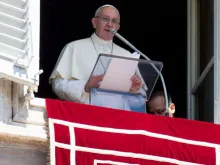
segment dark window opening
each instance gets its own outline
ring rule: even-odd
[[[45,1],[41,0],[41,18],[40,59],[40,68],[44,70],[44,72],[40,77],[40,83],[39,90],[36,94],[37,97],[48,98],[56,98],[51,89],[48,79],[55,65],[57,59],[62,49],[66,43],[83,38],[88,37],[92,34],[93,30],[91,23],[91,19],[93,16],[96,9],[100,6],[106,4],[111,4],[118,8],[121,14],[121,26],[120,33],[141,51],[147,55],[150,59],[164,62],[164,67],[162,71],[166,83],[167,89],[171,95],[176,107],[176,117],[181,117],[186,118],[187,107],[186,98],[187,66],[187,1],[179,1],[173,0],[167,1],[161,0],[157,1],[137,2],[129,2],[123,3],[116,0],[106,1],[107,0],[85,1],[75,1],[69,0],[61,1],[49,0]],[[114,39],[116,43],[131,51],[129,48],[117,39]],[[155,89],[162,89],[161,80],[158,79]]]

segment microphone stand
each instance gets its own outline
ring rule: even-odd
[[[109,31],[111,32],[118,38],[131,48],[138,53],[147,60],[151,61],[147,56],[140,51],[128,41],[118,33],[117,32],[115,29],[110,29]],[[169,112],[168,107],[168,100],[166,86],[164,80],[164,79],[161,73],[156,67],[154,64],[150,63],[151,65],[159,75],[161,79],[164,91],[165,99],[166,111],[165,113]]]

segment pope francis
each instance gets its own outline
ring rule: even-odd
[[[110,5],[104,5],[97,9],[94,16],[91,21],[95,32],[91,36],[87,38],[74,41],[67,44],[63,49],[58,59],[54,69],[49,79],[50,83],[51,83],[53,92],[57,95],[59,99],[64,100],[78,102],[88,104],[90,103],[90,92],[92,88],[97,88],[99,84],[103,77],[103,75],[97,75],[92,77],[88,83],[88,80],[94,67],[99,54],[103,53],[118,56],[131,57],[131,53],[123,48],[115,44],[113,40],[114,35],[108,29],[113,28],[119,31],[120,25],[120,13],[114,6]],[[106,97],[102,97],[102,99],[98,101],[98,105],[113,108],[125,109],[129,110],[129,106],[127,109],[126,100],[122,97],[118,97],[112,96],[110,103],[107,100],[110,96]],[[146,94],[142,87],[144,87],[141,76],[135,74],[131,79],[132,83],[131,88],[129,92]]]

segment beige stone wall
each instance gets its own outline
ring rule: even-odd
[[[46,123],[47,118],[46,111],[44,103],[44,99],[35,99],[30,101],[23,107],[25,101],[24,97],[26,93],[24,89],[23,85],[15,83],[5,79],[0,78],[0,165],[47,165],[48,163],[47,159],[48,145],[49,147],[48,140]]]
[[[46,165],[47,163],[47,153],[35,150],[28,149],[24,149],[11,147],[0,147],[0,165]]]
[[[1,78],[0,79],[0,122],[7,123],[11,117],[12,115],[12,98],[11,100],[12,96],[12,82],[8,80]]]

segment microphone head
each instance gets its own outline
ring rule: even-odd
[[[109,31],[114,34],[118,33],[117,32],[114,28],[110,28]]]

